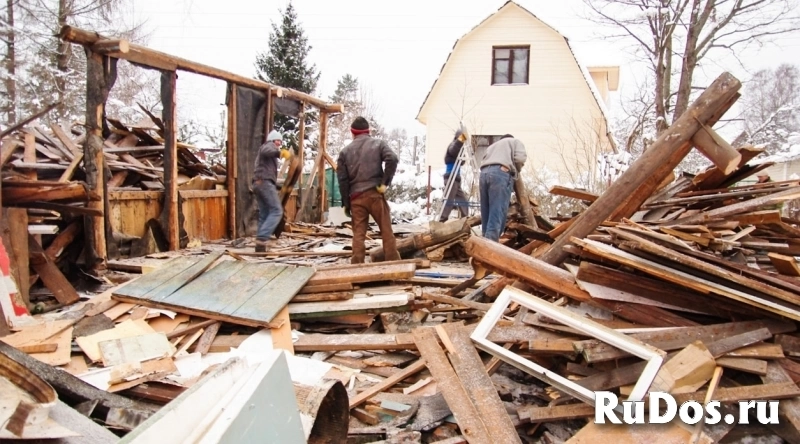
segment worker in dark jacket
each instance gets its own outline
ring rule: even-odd
[[[454,138],[449,145],[445,154],[445,164],[446,170],[444,175],[445,191],[447,191],[447,184],[453,174],[455,174],[451,188],[445,201],[444,207],[439,220],[441,222],[445,222],[448,218],[454,206],[457,207],[459,218],[468,217],[467,205],[468,207],[468,199],[462,190],[461,185],[461,163],[458,158],[466,138],[465,133],[461,127],[455,134]]]
[[[255,252],[266,252],[266,243],[275,230],[283,214],[283,208],[278,193],[277,186],[278,158],[288,159],[291,155],[288,147],[282,146],[282,135],[277,131],[273,130],[268,134],[267,141],[259,148],[256,160],[252,189],[255,195],[259,209],[258,228],[256,239]]]
[[[386,142],[369,136],[369,122],[364,118],[359,116],[351,123],[351,130],[354,140],[340,152],[337,162],[337,175],[346,216],[352,217],[353,233],[352,248],[353,252],[351,263],[365,263],[365,239],[370,215],[377,222],[381,235],[386,261],[400,259],[392,229],[390,209],[384,195],[386,188],[390,186],[398,165],[398,157],[391,149]]]

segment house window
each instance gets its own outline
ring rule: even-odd
[[[520,84],[528,84],[529,78],[529,56],[530,46],[518,47],[493,47],[493,52],[492,63],[493,67],[492,72],[492,84],[497,85]]]

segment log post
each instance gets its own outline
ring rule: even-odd
[[[523,217],[523,223],[533,226],[536,225],[533,211],[527,190],[521,176],[521,171],[515,180],[514,187],[517,200],[519,204],[520,212]]]
[[[162,216],[170,250],[174,251],[180,249],[180,230],[178,209],[177,156],[177,125],[176,92],[177,73],[173,71],[161,71],[161,98],[163,106],[162,115],[164,126],[164,137],[165,143],[163,168],[164,172],[164,186],[165,190]]]
[[[398,251],[401,255],[419,250],[435,245],[443,243],[470,232],[471,227],[478,225],[481,221],[479,216],[474,216],[464,219],[455,219],[436,225],[429,231],[404,238],[397,241],[397,247]],[[383,247],[381,246],[370,251],[369,254],[372,262],[379,262],[385,259],[385,253]]]
[[[619,214],[618,208],[638,208],[654,191],[668,173],[672,171],[691,149],[691,140],[704,123],[708,123],[720,109],[725,107],[736,95],[741,86],[740,82],[728,72],[719,76],[672,126],[662,133],[649,149],[586,210],[578,216],[576,220],[551,246],[544,254],[541,259],[549,264],[560,265],[568,254],[562,248],[570,243],[570,237],[585,238],[599,225],[613,214],[627,217],[631,215]]]
[[[326,196],[326,186],[325,163],[324,159],[326,153],[327,145],[328,113],[323,111],[322,110],[320,118],[320,128],[319,151],[320,161],[318,162],[319,168],[318,175],[320,206],[320,222],[324,222],[324,213],[326,209],[326,205],[327,201]]]
[[[236,213],[237,205],[236,200],[237,196],[236,189],[237,166],[237,86],[233,83],[228,83],[228,101],[227,105],[228,115],[226,153],[226,183],[228,194],[227,208],[228,214],[228,231],[230,239],[236,239],[238,234],[237,229]]]
[[[306,106],[305,102],[300,102],[299,121],[298,142],[298,153],[297,153],[300,171],[299,173],[297,190],[302,190],[303,186],[303,174],[305,158],[304,144],[305,136],[305,112]],[[298,209],[297,201],[295,199],[294,206],[295,206],[292,219],[288,222],[292,222],[297,219],[298,213],[303,209]]]
[[[96,216],[85,216],[84,223],[86,260],[88,265],[92,270],[99,271],[105,269],[107,256],[105,220],[106,216],[105,208],[106,194],[105,162],[103,150],[104,140],[103,136],[104,114],[105,103],[116,79],[117,69],[117,59],[103,56],[85,48],[87,58],[86,91],[86,139],[84,143],[84,169],[88,188],[101,199],[91,200],[86,205],[95,212]]]

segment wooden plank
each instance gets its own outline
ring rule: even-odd
[[[17,303],[20,307],[26,307],[30,305],[29,286],[24,284],[30,282],[30,273],[27,231],[28,219],[27,210],[23,208],[0,208],[0,236],[10,260],[10,274],[16,285],[18,298]]]
[[[698,339],[708,344],[723,338],[741,334],[766,327],[773,334],[784,333],[795,330],[795,326],[787,321],[750,321],[694,327],[679,328],[661,331],[631,334],[631,336],[656,348],[667,351],[675,350],[685,347]],[[593,339],[575,342],[575,350],[583,355],[588,362],[601,362],[629,356],[630,355],[612,346]]]
[[[158,286],[199,262],[202,258],[182,256],[172,259],[151,272],[132,280],[115,290],[114,295],[135,298],[142,297]]]
[[[412,350],[416,349],[413,339],[409,335],[397,334],[370,334],[348,335],[306,334],[301,336],[294,344],[295,351],[299,352],[316,351],[372,350]]]
[[[58,234],[44,251],[51,260],[57,260],[66,247],[70,245],[80,232],[82,224],[78,221],[74,221],[68,225],[65,229]]]
[[[467,331],[461,324],[443,324],[437,331],[444,342],[450,342],[455,352],[449,356],[454,369],[462,385],[474,404],[490,436],[497,442],[509,443],[521,441],[501,399],[485,368],[479,355],[475,349]]]
[[[694,341],[662,365],[648,391],[661,392],[674,394],[681,393],[690,393],[694,392],[711,379],[715,369],[715,363],[714,358],[702,342]]]
[[[426,366],[424,359],[420,359],[397,373],[385,379],[379,383],[357,394],[356,396],[349,400],[349,408],[352,409],[357,407],[375,395],[393,386],[399,382],[423,370]]]
[[[71,348],[73,327],[69,327],[59,333],[46,339],[44,344],[38,344],[47,346],[56,345],[55,349],[51,351],[39,351],[33,350],[28,353],[34,358],[46,364],[53,366],[59,366],[71,363]]]
[[[416,265],[412,263],[402,263],[400,264],[350,269],[321,270],[316,272],[314,276],[308,281],[308,285],[321,285],[343,283],[349,283],[354,284],[370,282],[387,281],[399,279],[405,279],[414,277]]]
[[[284,306],[272,321],[275,323],[281,323],[280,327],[274,328],[270,330],[274,350],[275,349],[281,349],[286,351],[293,355],[294,351],[292,333],[292,329],[289,316],[288,307]]]
[[[714,358],[719,358],[727,353],[738,349],[772,337],[772,335],[768,328],[762,328],[737,335],[727,337],[708,344],[708,350]]]
[[[2,141],[2,145],[0,145],[0,167],[4,166],[8,161],[16,150],[18,148],[23,145],[18,142],[18,141],[11,138],[7,138]]]
[[[793,293],[729,271],[722,268],[676,251],[662,247],[655,243],[627,231],[610,228],[610,232],[624,239],[636,242],[636,248],[646,252],[669,260],[677,263],[744,286],[770,296],[795,304],[800,304],[800,296]]]
[[[215,320],[203,320],[205,321],[198,322],[183,328],[171,332],[166,335],[168,339],[180,338],[179,341],[185,336],[193,333],[197,331],[205,328],[215,323]]]
[[[137,336],[145,334],[154,333],[154,330],[142,319],[137,321],[126,321],[119,324],[113,329],[103,331],[87,336],[80,337],[75,340],[78,345],[92,362],[97,362],[102,359],[102,355],[99,344],[101,342],[111,340]]]
[[[800,276],[800,266],[798,266],[797,262],[792,256],[788,256],[773,252],[769,252],[768,256],[772,264],[780,274],[797,277]]]
[[[588,240],[572,239],[589,252],[607,258],[668,281],[705,293],[713,293],[784,316],[800,321],[800,311],[781,304],[770,301],[709,281],[699,278],[693,275],[670,268],[603,244]]]
[[[795,397],[800,393],[796,385],[785,383],[766,384],[761,385],[733,387],[728,388],[722,387],[715,390],[714,399],[723,403],[733,403],[742,400],[783,400]],[[588,417],[593,417],[596,409],[590,405],[582,403],[581,404],[559,405],[544,407],[527,406],[521,407],[517,410],[520,419],[524,422],[538,423]],[[702,402],[704,393],[687,393],[674,395],[677,405],[681,405],[686,402],[694,401]],[[645,403],[646,408],[650,407]]]
[[[786,358],[780,345],[777,344],[761,343],[736,349],[725,354],[724,356],[729,357],[753,358],[760,359],[779,359]]]
[[[732,358],[722,357],[715,360],[717,365],[721,367],[757,375],[761,376],[765,376],[767,371],[767,361],[755,359],[743,358]]]
[[[168,375],[177,371],[174,361],[170,358],[161,359],[143,362],[140,370],[136,372],[142,376],[132,380],[128,380],[110,385],[107,390],[110,393],[114,393],[129,389],[143,383],[161,379]]]
[[[418,328],[413,331],[415,343],[425,361],[426,365],[435,379],[438,387],[441,391],[461,430],[471,443],[490,443],[494,442],[476,407],[456,374],[443,350],[441,349],[434,330],[430,328]]]
[[[212,345],[221,326],[221,322],[215,322],[207,327],[197,343],[194,352],[203,355],[207,354]]]
[[[775,336],[775,343],[781,346],[784,352],[790,355],[796,356],[800,356],[800,338],[793,336],[780,334]]]
[[[188,354],[187,350],[202,336],[204,332],[204,328],[200,328],[193,333],[192,333],[190,337],[183,342],[179,349],[175,352],[173,356],[179,357],[184,356]],[[177,341],[180,342],[183,338]]]
[[[80,300],[79,296],[72,285],[61,272],[52,260],[47,256],[42,248],[32,235],[28,234],[28,245],[31,265],[39,275],[45,285],[53,294],[60,303],[66,305],[72,304]]]
[[[174,347],[170,344],[166,337],[163,333],[151,333],[142,335],[130,337],[116,338],[104,341],[98,343],[104,367],[110,367],[125,364],[139,362],[171,356],[175,351]]]
[[[192,265],[187,268],[146,293],[142,298],[154,301],[160,301],[167,298],[180,289],[200,276],[222,256],[223,252],[216,252],[201,258]],[[142,276],[146,279],[153,275],[149,273]]]
[[[298,294],[292,298],[291,303],[309,302],[337,301],[353,299],[353,292],[347,292],[344,291],[340,292],[316,293],[302,294]]]
[[[299,267],[285,270],[266,285],[253,294],[243,305],[230,312],[231,316],[238,318],[257,318],[271,322],[291,300],[315,272],[311,267]],[[224,310],[221,314],[229,314]],[[274,328],[281,327],[276,324]]]
[[[372,296],[364,298],[357,298],[341,301],[297,303],[293,303],[289,304],[289,312],[292,317],[300,319],[301,315],[328,315],[332,316],[346,312],[368,310],[386,309],[407,306],[413,298],[413,294],[403,292],[402,294]]]
[[[594,202],[598,197],[597,195],[583,190],[575,189],[556,185],[549,190],[549,194],[563,196],[583,200],[583,201]]]
[[[83,159],[83,153],[77,153],[70,163],[64,171],[58,180],[60,182],[69,182],[82,161]]]
[[[336,292],[343,291],[350,291],[354,289],[353,283],[348,282],[343,283],[323,285],[311,285],[307,284],[300,290],[299,294],[318,293]]]
[[[785,399],[780,403],[779,416],[779,424],[774,424],[770,426],[776,433],[789,442],[800,442],[800,399],[796,393],[791,399]],[[792,379],[779,363],[775,362],[769,362],[766,375],[761,378],[765,385],[773,385],[777,384],[792,385],[787,389],[787,393],[791,393],[798,388]]]

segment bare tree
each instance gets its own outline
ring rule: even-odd
[[[784,107],[800,104],[800,68],[794,65],[784,63],[773,70],[766,69],[756,72],[750,80],[746,83],[745,92],[741,100],[745,130],[752,135],[760,129]]]
[[[591,11],[594,20],[611,28],[611,37],[622,38],[632,42],[636,52],[652,72],[654,80],[653,92],[657,134],[663,131],[687,109],[695,87],[694,78],[696,70],[706,58],[715,53],[726,51],[735,57],[749,46],[763,44],[780,35],[798,30],[798,0],[583,0]]]

